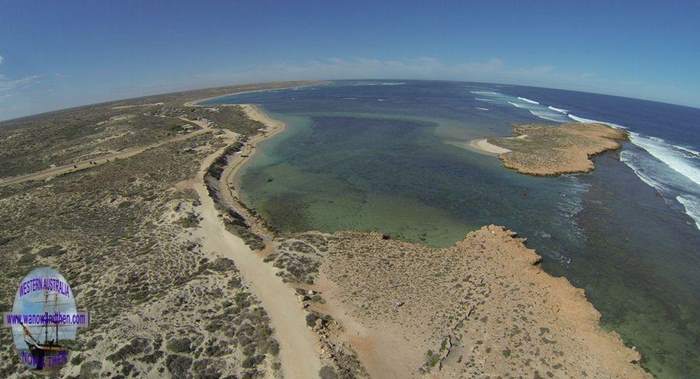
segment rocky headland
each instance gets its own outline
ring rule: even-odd
[[[594,166],[591,157],[606,151],[621,148],[621,142],[627,140],[628,136],[624,130],[597,123],[569,123],[556,126],[535,124],[513,126],[513,137],[488,138],[487,143],[503,150],[498,151],[498,155],[504,166],[524,174],[544,176],[586,172],[593,170]]]

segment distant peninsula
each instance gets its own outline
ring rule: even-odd
[[[557,126],[538,124],[517,125],[513,127],[513,136],[483,139],[472,141],[471,146],[493,153],[497,154],[506,167],[527,175],[546,176],[593,171],[594,165],[590,158],[595,155],[610,150],[621,148],[620,142],[628,139],[627,131],[598,123],[568,123]]]

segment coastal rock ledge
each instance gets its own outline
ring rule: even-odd
[[[532,378],[647,378],[651,377],[639,364],[641,355],[633,349],[625,346],[617,334],[603,330],[599,325],[600,314],[587,300],[583,290],[574,287],[564,278],[550,276],[540,268],[540,256],[511,231],[499,226],[489,225],[470,233],[454,246],[439,249],[385,238],[379,233],[339,232],[329,238],[327,256],[323,263],[317,288],[323,292],[324,310],[343,325],[346,340],[350,343],[371,377],[425,377],[458,378],[522,376]]]
[[[597,123],[570,123],[555,126],[537,124],[513,126],[513,137],[489,138],[487,143],[508,150],[498,155],[505,167],[512,169],[524,174],[544,176],[586,172],[593,170],[594,165],[590,158],[595,155],[610,150],[614,150],[621,147],[620,141],[628,140],[628,133],[624,130]]]

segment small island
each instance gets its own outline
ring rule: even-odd
[[[481,145],[490,145],[495,147],[488,152],[497,151],[499,156],[505,167],[513,169],[524,174],[540,176],[546,176],[593,171],[594,165],[590,158],[595,155],[610,150],[621,148],[620,142],[629,139],[626,131],[598,123],[568,123],[557,126],[538,124],[532,124],[513,126],[513,137],[489,138],[481,141]]]

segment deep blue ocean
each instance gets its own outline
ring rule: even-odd
[[[618,97],[550,89],[481,83],[389,80],[383,81],[339,81],[319,86],[241,94],[212,100],[207,103],[255,103],[289,125],[286,132],[262,144],[254,160],[245,169],[240,179],[245,201],[284,233],[306,230],[379,230],[410,241],[445,247],[464,237],[466,233],[488,223],[504,225],[528,239],[527,245],[543,256],[543,266],[550,274],[566,276],[574,285],[581,287],[602,315],[604,327],[617,331],[627,343],[643,352],[643,365],[659,377],[700,378],[700,113],[700,109]],[[512,124],[582,122],[593,120],[628,129],[631,138],[620,151],[605,153],[595,158],[596,169],[588,174],[547,177],[528,177],[503,168],[497,158],[470,150],[467,143],[474,138],[511,135]]]

